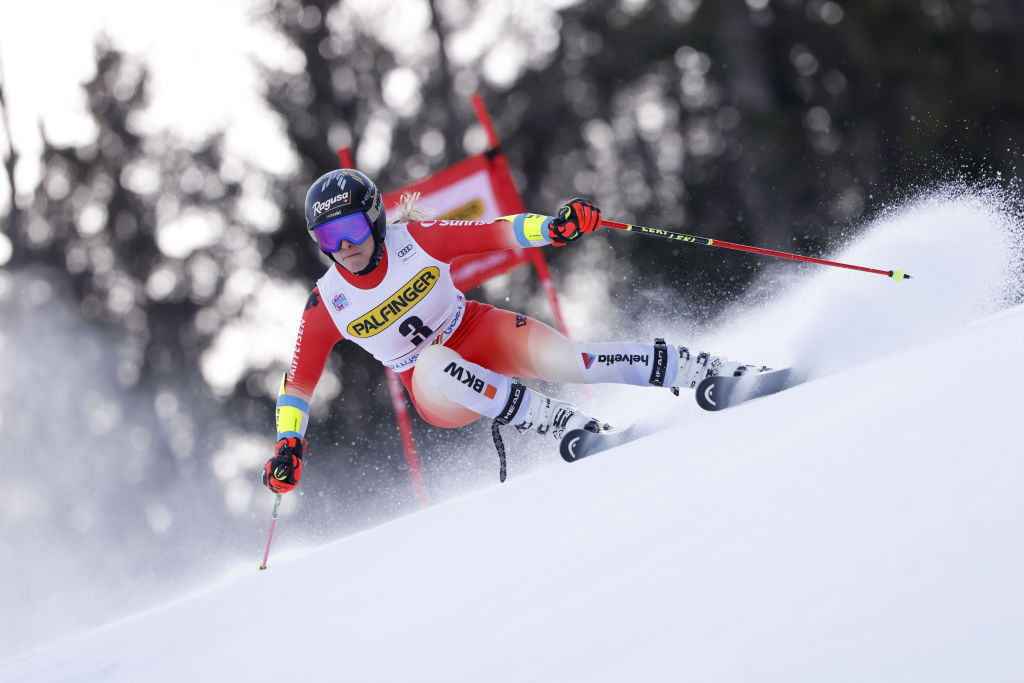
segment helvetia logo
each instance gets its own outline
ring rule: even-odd
[[[425,268],[401,288],[372,310],[353,321],[346,328],[350,336],[363,339],[371,337],[385,330],[428,294],[436,283],[440,272],[436,266],[430,266]]]
[[[590,354],[583,352],[582,357],[585,369],[591,369],[594,363],[610,366],[616,364],[624,363],[629,365],[638,364],[649,365],[650,356],[646,354]]]

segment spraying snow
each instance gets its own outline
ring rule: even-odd
[[[917,197],[878,216],[851,244],[827,257],[831,260],[883,269],[901,268],[914,278],[898,283],[884,277],[836,268],[780,264],[768,281],[754,285],[755,292],[770,286],[775,293],[769,306],[757,311],[744,304],[726,316],[726,324],[717,329],[709,348],[736,347],[735,358],[778,365],[795,363],[814,376],[825,374],[945,335],[1004,307],[1024,301],[1024,223],[1011,193],[996,189],[970,189],[951,186]],[[782,269],[791,274],[783,278],[775,274]]]

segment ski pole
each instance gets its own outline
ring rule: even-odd
[[[267,543],[264,556],[262,563],[258,568],[260,570],[265,570],[267,567],[267,562],[275,527],[281,504],[282,494],[278,493],[275,495],[275,499]]]
[[[831,261],[784,252],[737,244],[709,238],[689,235],[661,229],[639,226],[608,220],[602,219],[601,225],[607,227],[689,243],[730,249],[770,256],[850,269],[887,276],[898,282],[907,279],[911,279],[910,275],[901,270],[883,270]]]

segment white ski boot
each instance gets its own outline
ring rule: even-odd
[[[576,429],[583,429],[594,432],[610,429],[609,425],[601,423],[597,420],[581,412],[565,402],[535,393],[529,413],[520,423],[513,425],[520,433],[533,430],[540,434],[550,434],[559,441],[566,432]]]
[[[512,424],[519,433],[534,431],[540,434],[550,434],[556,439],[560,441],[565,434],[576,429],[580,429],[595,433],[613,429],[606,423],[602,423],[576,409],[567,403],[546,396],[515,383],[513,383],[513,397],[505,409],[506,415],[495,416],[491,426],[492,437],[499,457],[499,481],[504,482],[506,478],[506,450],[500,432],[500,426]],[[527,408],[521,411],[517,406],[524,396],[528,396],[530,401]]]
[[[676,378],[672,385],[672,389],[685,388],[695,388],[703,379],[713,376],[737,376],[750,372],[763,372],[771,369],[767,367],[741,363],[736,361],[729,361],[726,357],[714,356],[706,352],[691,353],[687,347],[678,347],[679,355],[679,364]]]

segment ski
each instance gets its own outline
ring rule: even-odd
[[[801,383],[803,379],[792,367],[758,373],[753,373],[736,376],[714,376],[706,378],[698,384],[695,394],[698,405],[707,411],[716,411],[735,406],[756,398],[776,393]]]
[[[631,427],[626,429],[615,429],[598,432],[592,432],[581,429],[572,430],[563,435],[560,445],[560,454],[565,461],[570,463],[597,453],[634,440],[642,436],[635,428]]]

